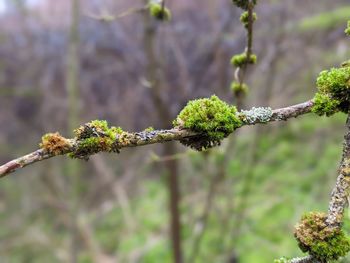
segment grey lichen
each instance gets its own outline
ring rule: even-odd
[[[248,124],[263,123],[269,122],[272,116],[272,109],[269,107],[253,107],[252,109],[248,110],[243,110],[239,113],[239,117],[243,122]]]

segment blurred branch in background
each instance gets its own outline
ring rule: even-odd
[[[146,6],[142,7],[133,7],[121,13],[116,15],[112,15],[103,10],[101,15],[91,14],[88,13],[86,14],[85,15],[90,18],[105,22],[111,22],[124,17],[134,14],[144,12],[148,10],[148,7]]]
[[[157,39],[161,39],[161,36],[157,35],[157,30],[159,25],[154,17],[150,16],[146,11],[144,14],[144,45],[147,63],[146,68],[146,78],[149,85],[153,104],[162,126],[164,127],[170,123],[173,117],[170,109],[164,95],[168,91],[164,90],[165,85],[161,78],[164,74],[160,65],[159,57],[162,56],[157,48],[156,41]],[[173,259],[173,263],[183,263],[183,258],[181,245],[181,220],[179,208],[181,199],[179,183],[179,172],[177,159],[169,159],[164,163],[165,165],[167,175],[167,185],[169,193],[169,206],[170,228],[170,233],[172,245]],[[176,154],[177,151],[174,143],[171,142],[164,145],[163,151],[165,156],[170,156]],[[161,13],[165,13],[165,0],[161,0]],[[152,4],[149,0],[145,0],[145,3]]]
[[[80,64],[80,56],[79,52],[80,40],[80,32],[79,28],[80,22],[80,0],[71,0],[71,23],[69,33],[69,37],[68,50],[66,60],[66,86],[68,99],[67,112],[68,119],[67,128],[68,134],[72,132],[79,122],[80,104],[80,95],[79,88],[80,84],[79,80]],[[75,162],[71,162],[67,164],[67,175],[69,183],[66,187],[68,187],[72,196],[72,202],[69,204],[71,221],[69,228],[71,232],[70,259],[71,263],[78,263],[79,247],[79,225],[78,220],[79,216],[80,198],[79,190],[81,183],[81,169],[79,163]],[[86,236],[89,236],[88,232]],[[94,242],[88,242],[91,244]]]
[[[207,165],[204,168],[203,172],[206,178],[210,178],[209,190],[206,197],[202,215],[201,215],[195,225],[200,225],[200,227],[194,229],[200,229],[198,233],[194,233],[194,239],[188,262],[195,262],[196,259],[200,250],[201,243],[205,234],[209,217],[212,209],[212,205],[216,196],[217,189],[219,188],[221,182],[223,182],[227,173],[228,165],[234,149],[235,140],[234,142],[235,136],[230,136],[227,144],[223,152],[214,154],[221,155],[218,162],[213,176],[209,174],[208,160],[205,161]],[[235,80],[240,88],[232,89],[234,100],[236,105],[239,110],[243,108],[245,98],[247,94],[248,90],[243,88],[244,79],[246,75],[249,62],[246,62],[242,65],[238,66],[235,72]],[[253,41],[253,26],[255,13],[253,11],[254,6],[251,1],[245,14],[247,15],[247,19],[244,21],[241,20],[247,32],[245,52],[248,61],[252,55]],[[229,23],[230,19],[227,19],[224,24],[223,29],[218,35],[218,47],[223,40],[226,34],[229,34]],[[230,246],[230,257],[229,261],[235,262],[237,260],[235,250],[235,246]],[[226,79],[223,72],[219,77]],[[234,235],[230,238],[235,239],[238,237]],[[234,197],[231,203],[235,203]],[[235,255],[233,259],[231,255]]]

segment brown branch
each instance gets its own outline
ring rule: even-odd
[[[202,135],[188,130],[173,128],[174,129],[164,130],[147,131],[131,133],[127,143],[120,144],[120,148],[133,147],[165,142],[182,140],[191,137],[197,137]],[[260,123],[266,123],[268,122],[285,120],[305,114],[310,112],[314,102],[310,99],[309,101],[295,105],[277,109],[271,111],[272,114],[268,120],[264,120],[255,115],[256,119],[248,121],[244,119],[242,126],[249,125],[254,125]],[[52,153],[48,153],[42,148],[31,153],[8,162],[0,166],[0,178],[5,176],[19,169],[37,162],[56,156]],[[78,143],[77,139],[70,139],[71,146],[60,153],[63,155],[73,152],[76,148]],[[237,115],[246,115],[241,112]],[[118,139],[116,139],[116,143],[118,143]]]

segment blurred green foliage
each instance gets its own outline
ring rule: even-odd
[[[327,211],[329,194],[334,183],[337,167],[341,154],[342,136],[344,129],[345,115],[337,114],[330,118],[310,115],[285,123],[280,127],[271,127],[271,131],[259,137],[257,147],[257,160],[252,171],[252,188],[249,196],[240,196],[247,163],[247,154],[241,150],[251,147],[251,134],[241,133],[229,165],[226,186],[231,195],[225,191],[217,193],[208,221],[207,229],[204,233],[199,252],[195,262],[226,262],[224,256],[232,247],[239,256],[242,263],[257,262],[266,263],[282,256],[302,256],[293,235],[293,227],[305,212],[314,210]],[[148,263],[157,262],[161,258],[163,263],[171,262],[171,251],[167,237],[167,194],[163,180],[144,180],[142,197],[131,198],[130,203],[136,225],[132,232],[127,232],[120,206],[114,207],[100,217],[94,220],[94,237],[106,253],[118,255],[122,262],[128,262],[129,256],[135,254],[140,262]],[[204,173],[208,164],[213,170],[221,155],[220,149],[214,149],[208,157],[201,153],[189,154],[184,161],[189,162],[189,166],[184,168],[181,175],[182,184],[188,185],[194,179],[200,180],[203,193],[209,188],[210,180]],[[30,242],[23,241],[10,248],[11,258],[3,257],[6,262],[16,263],[29,262],[61,262],[56,254],[52,253],[51,247],[37,246]],[[184,249],[186,256],[192,251],[195,223],[189,215],[198,220],[202,213],[205,194],[198,202],[190,203],[191,193],[185,192],[182,204]],[[32,218],[32,225],[41,223],[43,235],[55,237],[56,242],[66,239],[66,231],[58,234],[56,225],[52,224],[52,213],[42,210],[37,213],[37,218]],[[241,201],[240,198],[247,198],[247,209],[239,236],[234,236],[234,230],[237,219],[235,212],[236,203]],[[17,199],[21,194],[11,191],[14,181],[3,181],[9,191],[6,199]],[[84,263],[94,262],[90,254],[85,251],[79,255],[79,262]],[[6,229],[1,229],[2,239],[8,235],[14,238],[14,232]],[[0,214],[0,223],[5,222],[9,215]],[[350,232],[350,223],[347,218],[344,229]],[[19,229],[16,233],[23,235],[24,229]],[[229,222],[228,226],[224,224],[225,220]]]
[[[327,30],[336,28],[340,26],[344,26],[344,25],[348,20],[350,16],[350,7],[342,7],[328,12],[322,13],[312,16],[310,16],[300,21],[298,25],[298,28],[303,31],[318,30]]]

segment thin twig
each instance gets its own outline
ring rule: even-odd
[[[100,21],[107,22],[111,22],[124,17],[147,10],[148,7],[146,6],[142,6],[144,7],[134,7],[130,8],[119,14],[115,15],[108,14],[106,13],[98,15],[90,13],[86,13],[85,16]]]

